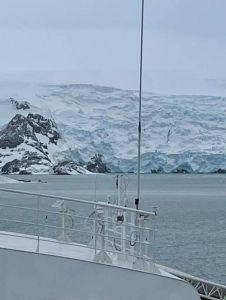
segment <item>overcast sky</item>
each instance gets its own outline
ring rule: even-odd
[[[51,83],[91,83],[126,88],[137,89],[139,81],[139,31],[141,0],[13,0],[0,0],[0,37],[1,41],[0,52],[0,79],[12,79]],[[226,1],[222,0],[146,0],[145,21],[144,78],[144,90],[162,93],[219,94],[226,94]]]

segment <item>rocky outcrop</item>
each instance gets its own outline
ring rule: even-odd
[[[51,162],[49,158],[40,154],[36,152],[30,152],[26,151],[24,155],[23,155],[21,159],[12,159],[14,160],[8,162],[2,166],[1,171],[4,174],[18,174],[23,175],[27,173],[31,174],[32,172],[33,166],[36,166],[36,168],[40,167],[40,169],[46,168],[48,169],[51,164]]]
[[[12,104],[14,105],[17,110],[23,110],[30,109],[30,103],[26,101],[18,101],[13,98],[11,98],[9,99]]]
[[[20,171],[19,166],[20,161],[17,159],[15,159],[11,161],[6,163],[2,168],[2,170],[1,170],[3,174],[9,174],[16,173]]]
[[[44,117],[38,114],[28,114],[27,119],[28,124],[30,125],[35,133],[41,134],[47,137],[48,138],[50,143],[58,144],[57,143],[57,142],[60,138],[60,134],[58,133],[57,126],[52,120],[44,118]]]
[[[64,161],[59,163],[55,165],[54,165],[52,169],[54,174],[59,175],[66,175],[81,174],[85,174],[89,173],[85,167],[81,164],[77,162],[71,161]]]
[[[59,139],[61,138],[56,125],[53,121],[42,116],[42,115],[30,113],[26,116],[17,113],[6,126],[0,132],[0,169],[3,174],[18,174],[22,175],[42,172],[60,175],[85,174],[90,173],[84,166],[84,164],[73,161],[67,160],[54,164],[53,156],[52,154],[59,148],[58,143]],[[100,157],[97,156],[94,163],[99,164],[95,167],[105,171],[103,162],[101,162]]]
[[[9,148],[14,148],[18,146],[23,143],[25,143],[34,147],[39,151],[44,152],[43,147],[43,143],[40,142],[36,134],[40,134],[47,137],[49,141],[47,142],[56,144],[60,137],[55,124],[52,120],[46,119],[42,116],[38,114],[30,114],[26,117],[22,115],[17,114],[8,124],[4,129],[0,131],[0,148],[4,149]]]
[[[213,174],[226,174],[226,169],[219,168],[219,169],[212,171]]]
[[[111,171],[106,165],[103,161],[103,156],[100,154],[95,154],[95,156],[91,158],[91,160],[87,165],[87,170],[91,172],[98,173],[110,173]]]
[[[160,166],[161,167],[159,167],[156,169],[151,169],[151,173],[154,174],[164,174],[165,173],[164,168]]]
[[[171,171],[173,172],[171,173],[178,173],[182,174],[180,173],[184,174],[188,173],[192,173],[194,172],[192,168],[189,163],[184,163],[180,165]]]
[[[26,116],[19,114],[15,115],[5,128],[0,131],[0,149],[3,149],[0,158],[0,166],[2,173],[8,174],[15,173],[17,174],[27,172],[31,173],[35,166],[36,170],[41,170],[50,168],[52,164],[51,158],[49,152],[49,148],[52,145],[56,146],[60,137],[57,127],[53,121],[38,114],[31,114],[31,113]]]

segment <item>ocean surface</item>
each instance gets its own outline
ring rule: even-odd
[[[220,283],[226,284],[226,175],[178,175],[141,175],[141,197],[140,208],[148,210],[154,205],[158,207],[158,215],[155,221],[155,244],[154,249],[156,261],[167,266],[210,280]],[[94,200],[105,201],[110,196],[113,202],[117,194],[115,187],[115,175],[83,175],[69,176],[33,175],[31,176],[9,176],[14,179],[32,180],[33,183],[24,183],[5,184],[0,186],[2,188],[10,188],[28,191],[80,198],[87,200]],[[133,204],[136,193],[136,175],[126,175],[123,182],[126,194],[130,203]],[[13,200],[5,193],[1,193],[0,202],[5,204],[13,201],[18,203],[18,196]],[[29,217],[22,211],[15,216],[29,223]],[[0,208],[0,218],[7,219],[7,209]],[[27,201],[25,196],[19,196],[24,206]],[[6,229],[1,222],[0,223],[0,229]],[[11,225],[4,225],[10,227],[8,229],[12,229]]]

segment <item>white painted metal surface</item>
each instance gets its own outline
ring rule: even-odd
[[[153,270],[154,263],[152,258],[151,251],[152,243],[151,239],[152,235],[152,230],[149,226],[150,218],[155,216],[157,212],[148,212],[114,204],[102,202],[85,201],[80,199],[74,199],[49,195],[17,191],[13,190],[1,189],[1,193],[19,195],[15,204],[0,203],[0,208],[7,209],[7,218],[0,217],[0,222],[6,222],[9,228],[13,228],[10,234],[12,236],[15,230],[15,238],[18,238],[18,233],[26,233],[28,229],[34,228],[31,235],[23,235],[24,238],[33,239],[37,241],[36,252],[40,252],[40,245],[46,237],[43,233],[55,230],[59,231],[58,240],[52,238],[51,241],[69,243],[75,246],[75,243],[70,243],[74,239],[69,237],[71,235],[75,236],[75,239],[84,235],[88,236],[85,246],[93,249],[95,254],[93,260],[104,263],[111,263],[115,262],[115,257],[121,257],[127,263],[130,268],[136,268],[144,270]],[[86,207],[87,205],[91,209],[96,208],[89,217],[76,213],[66,206],[72,204],[81,204]],[[50,214],[61,219],[59,224],[47,224],[42,222],[42,214]],[[27,212],[35,216],[29,219],[24,217],[20,220],[14,215],[17,210]],[[66,226],[66,220],[69,212],[75,223],[75,228],[70,228]],[[21,196],[29,196],[29,206],[24,205],[20,205]],[[42,202],[43,198],[45,205],[50,200],[54,200],[53,204],[50,202],[48,206],[42,207]],[[19,230],[22,225],[23,231]],[[86,223],[90,223],[88,227]],[[13,211],[12,217],[11,210]]]
[[[214,300],[218,299],[221,300],[226,300],[226,286],[221,285],[213,282],[202,279],[180,271],[170,268],[164,266],[158,265],[159,268],[184,280],[191,284],[198,292],[200,294],[201,298],[201,299]]]
[[[5,224],[14,230],[8,231],[6,225],[0,233],[0,290],[3,295],[1,299],[8,300],[35,300],[45,299],[60,300],[85,299],[112,300],[116,298],[125,300],[150,299],[196,300],[200,298],[192,287],[182,280],[158,268],[154,263],[151,250],[152,246],[150,219],[155,216],[156,212],[148,212],[101,202],[96,202],[32,193],[0,189],[0,207],[1,211],[0,226]],[[77,213],[71,214],[75,221],[75,228],[70,228],[64,223],[66,218],[66,205],[78,204],[84,206],[95,207],[94,212],[88,217]],[[47,213],[60,219],[60,225],[46,224],[43,219]],[[65,209],[59,212],[52,208],[52,201],[63,200]],[[59,239],[57,233],[51,238],[52,231],[62,232],[62,228],[70,237],[72,241]],[[16,203],[7,204],[4,200],[4,193],[16,195]],[[31,219],[18,219],[19,211],[27,212]],[[21,195],[28,197],[30,206],[20,204]],[[83,238],[88,235],[88,243],[78,243],[77,237]],[[1,213],[3,209],[7,209],[7,218]],[[44,235],[48,227],[48,237]],[[33,229],[32,234],[26,231]],[[49,200],[49,206],[45,206]],[[12,209],[12,216],[9,214]]]
[[[0,274],[0,287],[1,299],[8,300],[78,300],[116,300],[114,299],[127,300],[147,299],[156,300],[182,300],[197,300],[199,299],[194,289],[188,284],[179,280],[159,275],[120,268],[82,260],[71,259],[49,255],[38,254],[12,250],[0,249],[0,263],[1,267]]]

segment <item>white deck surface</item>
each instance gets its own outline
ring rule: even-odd
[[[40,237],[39,244],[39,253],[44,254],[59,256],[66,257],[74,259],[87,260],[93,260],[94,256],[94,250],[82,245],[74,243],[65,243],[52,239],[48,238]],[[3,248],[23,251],[30,252],[37,252],[38,240],[36,236],[22,234],[2,231],[0,231],[0,247]]]
[[[64,243],[57,240],[43,237],[40,237],[39,244],[39,253],[42,254],[51,255],[81,260],[88,261],[94,261],[95,255],[94,249],[92,249],[87,246],[80,244],[72,243]],[[37,236],[28,235],[17,233],[2,231],[0,231],[0,248],[9,249],[28,252],[36,253],[37,251],[38,241]],[[131,258],[125,260],[125,257],[121,257],[114,254],[110,254],[112,261],[112,265],[130,269],[135,269],[131,261]],[[178,278],[156,266],[153,268],[153,272],[167,277]]]

